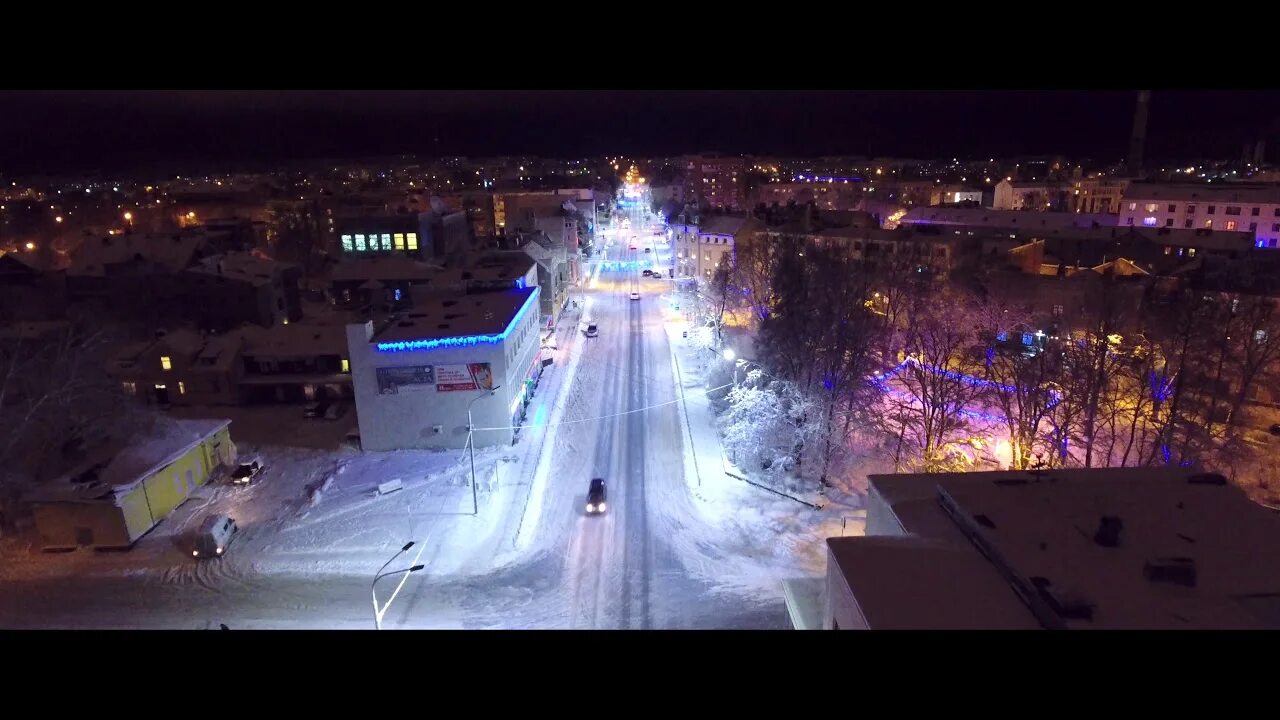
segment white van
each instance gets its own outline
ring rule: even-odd
[[[221,557],[230,543],[236,535],[238,528],[234,520],[227,516],[215,514],[205,518],[194,536],[192,554],[196,558]]]

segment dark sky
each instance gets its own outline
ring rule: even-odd
[[[674,91],[562,90],[540,91],[149,91],[100,91],[0,92],[0,173],[48,173],[121,169],[165,163],[269,161],[293,158],[387,155],[403,153],[485,155],[524,153],[568,157],[609,153],[674,154],[704,150],[804,155],[839,154],[922,157],[1060,153],[1118,158],[1126,154],[1136,92],[1130,91]],[[1245,140],[1266,138],[1279,146],[1280,91],[1155,91],[1150,118],[1148,155],[1155,158],[1212,155],[1238,157]]]

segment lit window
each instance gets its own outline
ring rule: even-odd
[[[122,387],[123,391],[127,394],[136,394],[136,386],[134,382],[126,381],[122,383]]]
[[[181,381],[178,384],[179,394],[185,394],[185,383]]]
[[[1237,222],[1233,220],[1228,220],[1225,224],[1225,229],[1228,231],[1235,231],[1237,228]]]
[[[416,233],[407,233],[406,236],[407,250],[418,250],[418,238]]]
[[[394,239],[394,249],[399,250],[403,250],[405,245],[405,238],[403,233],[395,233],[393,237]]]
[[[364,252],[366,249],[365,235],[361,234],[355,234],[355,247],[356,251]]]
[[[1128,208],[1131,211],[1136,210],[1137,205],[1133,202],[1130,202]]]
[[[1022,335],[1022,343],[1027,346],[1032,345],[1034,337],[1031,333],[1024,332]]]
[[[350,372],[349,360],[344,357],[341,361],[341,372]]]
[[[347,252],[353,251],[353,240],[352,235],[348,234],[342,234],[341,239],[342,249]]]
[[[1143,218],[1143,226],[1153,227],[1157,225],[1157,218],[1153,216]]]
[[[1145,207],[1146,212],[1154,212],[1157,210],[1158,204],[1154,203],[1147,203]]]
[[[1194,257],[1196,252],[1196,248],[1189,248],[1188,251],[1188,256],[1193,257]]]
[[[1204,222],[1203,227],[1206,229],[1211,229],[1212,227],[1212,219],[1206,219]]]
[[[390,234],[381,234],[381,246],[383,250],[392,250],[392,242]]]
[[[160,359],[162,370],[171,370],[171,358],[168,356],[161,356]]]

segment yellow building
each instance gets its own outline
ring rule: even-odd
[[[236,451],[229,434],[229,420],[172,420],[156,430],[152,435],[84,465],[27,500],[31,506],[43,549],[47,551],[72,549],[83,546],[105,549],[128,548],[188,498],[196,487],[204,485],[222,468],[228,467],[236,461]]]

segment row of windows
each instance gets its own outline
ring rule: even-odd
[[[1241,215],[1243,208],[1239,206],[1226,206],[1223,214],[1234,216]],[[1143,208],[1149,213],[1157,212],[1159,203],[1146,203]],[[1261,207],[1255,206],[1250,209],[1250,215],[1254,217],[1261,216]],[[1196,214],[1197,204],[1188,204],[1186,208],[1186,214]],[[1207,205],[1206,213],[1212,215],[1216,213],[1217,205]],[[1171,213],[1177,212],[1177,203],[1169,203],[1166,210]],[[1135,211],[1137,207],[1137,202],[1130,202],[1128,206],[1130,211]],[[1280,207],[1276,207],[1273,213],[1274,217],[1280,217]]]
[[[1239,231],[1239,223],[1234,220],[1223,221],[1223,230],[1230,231]],[[1142,225],[1149,227],[1155,227],[1158,223],[1158,219],[1153,216],[1143,218]],[[1214,220],[1206,218],[1201,225],[1206,229],[1212,229]],[[1185,218],[1183,227],[1188,229],[1193,228],[1194,222],[1192,218]],[[1248,232],[1258,232],[1258,222],[1250,222],[1248,226]],[[1166,218],[1164,227],[1174,227],[1174,218]],[[1280,232],[1280,223],[1272,223],[1270,232]],[[1127,219],[1127,225],[1133,225],[1133,217]]]
[[[342,234],[341,239],[342,249],[346,252],[358,252],[384,250],[418,250],[418,238],[416,233],[398,233],[390,234],[384,233],[380,235],[376,234]]]

